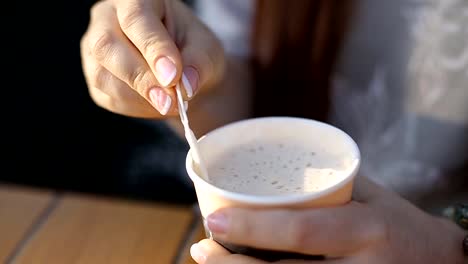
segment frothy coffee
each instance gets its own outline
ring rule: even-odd
[[[256,195],[277,195],[298,193],[299,194],[320,191],[329,187],[342,180],[349,172],[352,160],[347,159],[347,155],[339,155],[339,153],[333,153],[321,147],[308,145],[299,141],[289,140],[284,142],[262,141],[257,141],[234,147],[211,159],[207,165],[210,176],[210,182],[214,185],[223,189],[240,193]]]

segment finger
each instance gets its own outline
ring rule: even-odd
[[[221,263],[226,264],[267,264],[265,262],[249,257],[237,254],[232,254],[230,253],[217,243],[214,241],[209,239],[205,239],[196,244],[192,245],[190,252],[193,259],[199,264],[217,264]]]
[[[158,114],[150,104],[136,93],[125,83],[118,79],[103,67],[99,67],[96,72],[95,80],[90,83],[99,84],[101,86],[88,85],[88,89],[91,97],[97,105],[109,111],[128,116],[149,117],[153,117]],[[99,89],[95,87],[101,87]]]
[[[103,89],[98,89],[94,87],[89,87],[89,92],[92,99],[98,106],[114,113],[131,117],[144,118],[156,118],[161,116],[149,103],[131,89],[124,83],[113,76],[109,78],[108,87]],[[170,114],[176,114],[171,112]]]
[[[231,254],[218,244],[214,241],[209,239],[205,239],[196,244],[192,245],[190,250],[192,258],[199,264],[216,264],[220,263],[227,264],[266,264],[267,262],[254,258],[238,254]],[[359,264],[352,257],[347,259],[340,259],[324,260],[316,261],[294,260],[282,260],[274,263],[281,264],[350,264]]]
[[[217,243],[214,241],[209,239],[205,239],[193,245],[190,249],[190,253],[193,259],[198,263],[205,263],[208,256],[209,257],[211,258],[216,257],[224,257],[230,255],[230,253],[225,249]]]
[[[315,255],[340,256],[350,255],[385,235],[385,225],[375,215],[370,208],[357,202],[350,202],[346,206],[304,210],[259,210],[237,209],[223,209],[207,217],[208,226],[216,238],[232,243],[273,250],[286,251]]]
[[[84,70],[88,85],[89,93],[94,102],[99,106],[109,111],[119,114],[133,117],[154,118],[160,116],[151,104],[132,89],[125,83],[113,75],[106,69],[90,59],[84,64]]]
[[[124,33],[141,53],[162,87],[174,86],[181,76],[182,70],[182,66],[180,54],[174,40],[169,33],[167,28],[171,28],[173,17],[170,11],[170,5],[174,1],[165,1],[135,0],[131,1],[125,0],[114,0],[116,8],[118,21]],[[163,24],[164,17],[166,25]]]
[[[201,89],[208,90],[221,80],[223,76],[225,67],[224,52],[220,42],[203,23],[199,22],[192,12],[182,3],[175,0],[173,4],[177,6],[174,10],[178,13],[174,14],[181,19],[176,20],[178,31],[183,37],[183,42],[180,48],[182,59],[184,64],[182,81],[188,98],[192,97]]]
[[[116,77],[105,68],[103,67],[93,58],[91,53],[85,44],[82,44],[81,51],[83,71],[89,91],[91,97],[97,105],[109,111],[119,114],[133,117],[148,118],[156,118],[160,116],[151,104],[125,83]]]

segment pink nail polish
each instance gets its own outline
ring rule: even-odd
[[[184,70],[182,78],[182,82],[187,94],[189,98],[193,96],[197,91],[199,87],[198,88],[199,76],[198,72],[194,67],[188,66],[190,67],[185,67]]]
[[[162,57],[157,60],[157,61],[155,65],[155,69],[156,71],[155,75],[157,79],[161,86],[166,86],[170,84],[173,80],[175,77],[177,73],[177,69],[173,61],[166,57]]]
[[[227,216],[224,213],[216,212],[212,214],[210,214],[207,218],[207,224],[210,231],[214,233],[221,234],[226,233],[228,228],[228,220]]]
[[[154,88],[149,91],[150,98],[152,102],[155,107],[162,115],[166,115],[168,112],[171,106],[171,98],[160,88]]]
[[[190,249],[190,253],[193,259],[199,264],[203,264],[206,260],[206,258],[207,258],[205,253],[201,246],[197,243],[198,244],[193,244]]]

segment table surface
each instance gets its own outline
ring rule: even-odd
[[[58,193],[53,191],[0,184],[0,263],[31,264],[56,264],[70,263],[83,264],[104,263],[118,264],[122,263],[193,264],[189,252],[190,245],[204,237],[200,218],[195,207],[173,205],[149,202],[141,202],[75,193]]]

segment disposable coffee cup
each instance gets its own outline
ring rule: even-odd
[[[201,177],[189,151],[186,160],[186,169],[194,185],[207,237],[213,239],[233,253],[239,253],[269,261],[284,259],[321,259],[326,256],[312,256],[286,252],[271,251],[226,243],[213,236],[206,224],[206,217],[219,209],[230,207],[265,209],[303,209],[336,206],[348,203],[351,199],[354,179],[360,167],[360,152],[354,140],[343,131],[329,124],[309,119],[290,117],[265,117],[249,119],[232,123],[214,130],[199,139],[199,149],[208,170],[209,180]],[[257,158],[264,161],[253,164],[242,164],[237,161],[225,164],[232,152],[251,163]],[[247,175],[251,172],[249,165],[256,174],[262,174],[262,165],[264,174],[251,176],[239,175],[239,171]],[[222,179],[231,184],[228,188],[218,183],[217,179]],[[294,183],[288,178],[288,170],[296,174]],[[228,157],[221,162],[219,157]],[[247,152],[239,151],[241,148]]]

